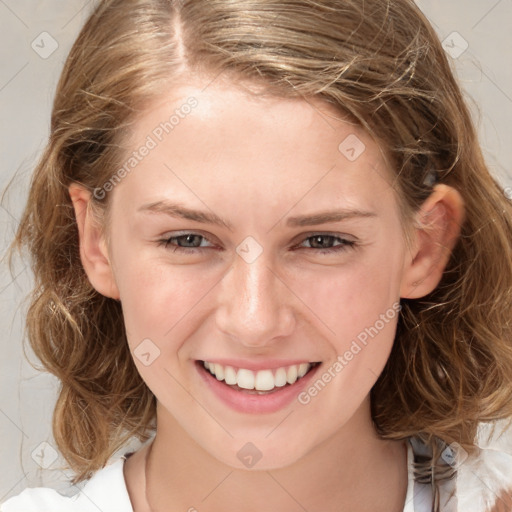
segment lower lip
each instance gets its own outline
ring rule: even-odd
[[[280,410],[289,405],[310,382],[321,365],[317,365],[312,369],[303,377],[299,379],[292,385],[286,385],[270,393],[261,395],[248,393],[236,390],[227,385],[222,381],[217,380],[209,371],[205,369],[202,361],[196,361],[196,365],[198,372],[209,388],[220,400],[233,409],[240,412],[257,414],[266,413],[272,413]]]

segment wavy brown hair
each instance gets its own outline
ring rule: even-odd
[[[101,0],[83,28],[68,57],[55,96],[49,142],[33,176],[28,202],[15,242],[29,251],[36,280],[27,317],[29,342],[45,368],[59,378],[62,384],[53,419],[54,437],[79,482],[103,466],[112,454],[134,435],[145,441],[154,427],[155,399],[137,372],[127,345],[120,303],[97,293],[89,282],[80,261],[78,231],[67,187],[74,181],[92,190],[102,186],[122,163],[131,127],[148,103],[166,92],[176,78],[202,72],[213,78],[222,73],[236,81],[263,84],[266,93],[280,97],[321,98],[358,123],[382,147],[395,174],[394,185],[405,226],[411,226],[413,217],[433,189],[434,179],[457,189],[464,199],[466,214],[460,237],[438,287],[427,296],[417,300],[404,299],[393,349],[385,368],[371,391],[372,416],[381,437],[396,440],[415,436],[431,447],[433,455],[423,469],[435,481],[440,443],[457,442],[470,453],[473,449],[478,423],[512,416],[512,206],[486,167],[468,110],[439,40],[430,24],[411,0],[116,0]],[[93,199],[99,210],[107,210],[109,196]]]

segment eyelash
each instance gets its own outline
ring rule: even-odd
[[[341,252],[349,249],[353,249],[357,246],[356,242],[345,239],[329,233],[315,233],[306,237],[305,237],[302,243],[307,240],[313,239],[316,237],[325,237],[333,239],[333,241],[340,241],[339,245],[329,248],[321,249],[323,248],[303,247],[304,248],[309,249],[321,254],[331,254]],[[172,241],[189,236],[196,236],[208,241],[206,237],[198,233],[192,232],[185,232],[185,233],[159,240],[158,245],[169,249],[171,245],[173,248],[173,252],[192,253],[202,252],[211,247],[182,247],[177,245],[173,245]]]

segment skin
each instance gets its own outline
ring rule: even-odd
[[[214,82],[196,77],[185,85],[178,84],[138,119],[128,145],[131,151],[141,146],[152,131],[192,95],[198,105],[111,192],[108,220],[103,232],[90,206],[90,193],[74,183],[69,190],[76,212],[83,265],[93,286],[101,293],[121,301],[131,351],[147,338],[161,352],[148,367],[134,356],[138,371],[157,398],[157,434],[150,453],[147,476],[144,471],[148,451],[146,446],[125,462],[125,479],[135,510],[169,510],[230,511],[403,511],[407,483],[406,444],[378,439],[371,420],[369,393],[390,355],[398,316],[391,320],[307,406],[294,401],[279,412],[255,415],[232,410],[214,396],[201,380],[193,361],[227,357],[251,360],[298,358],[321,362],[326,369],[348,350],[352,341],[402,298],[422,297],[437,287],[464,218],[461,196],[452,188],[439,184],[417,214],[412,244],[405,243],[395,190],[379,147],[363,131],[335,116],[335,110],[320,101],[259,97],[218,77]],[[140,210],[141,206],[166,200],[216,215],[232,224],[231,228]],[[371,211],[376,215],[308,226],[286,226],[289,217],[342,208]],[[204,246],[203,252],[178,253],[158,242],[184,230],[202,235],[188,243]],[[329,254],[321,254],[310,237],[325,232],[357,244]],[[350,161],[337,148],[352,133],[367,147],[355,161]],[[261,460],[250,470],[237,458],[237,452],[249,441],[263,454]],[[249,264],[235,250],[248,235],[255,239],[263,252]],[[340,240],[327,238],[325,247],[340,246]],[[145,499],[144,477],[151,505]]]

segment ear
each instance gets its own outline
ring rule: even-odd
[[[415,217],[414,240],[412,251],[404,272],[400,293],[403,298],[417,298],[425,296],[436,288],[440,281],[453,249],[459,237],[464,218],[464,203],[462,197],[456,189],[443,184],[436,185],[432,193],[423,204]]]
[[[91,193],[81,185],[74,183],[67,188],[73,204],[79,233],[80,255],[82,263],[89,280],[94,288],[101,294],[109,298],[119,299],[119,292],[113,276],[112,268],[107,249],[106,241],[99,222],[93,211],[91,201]]]

